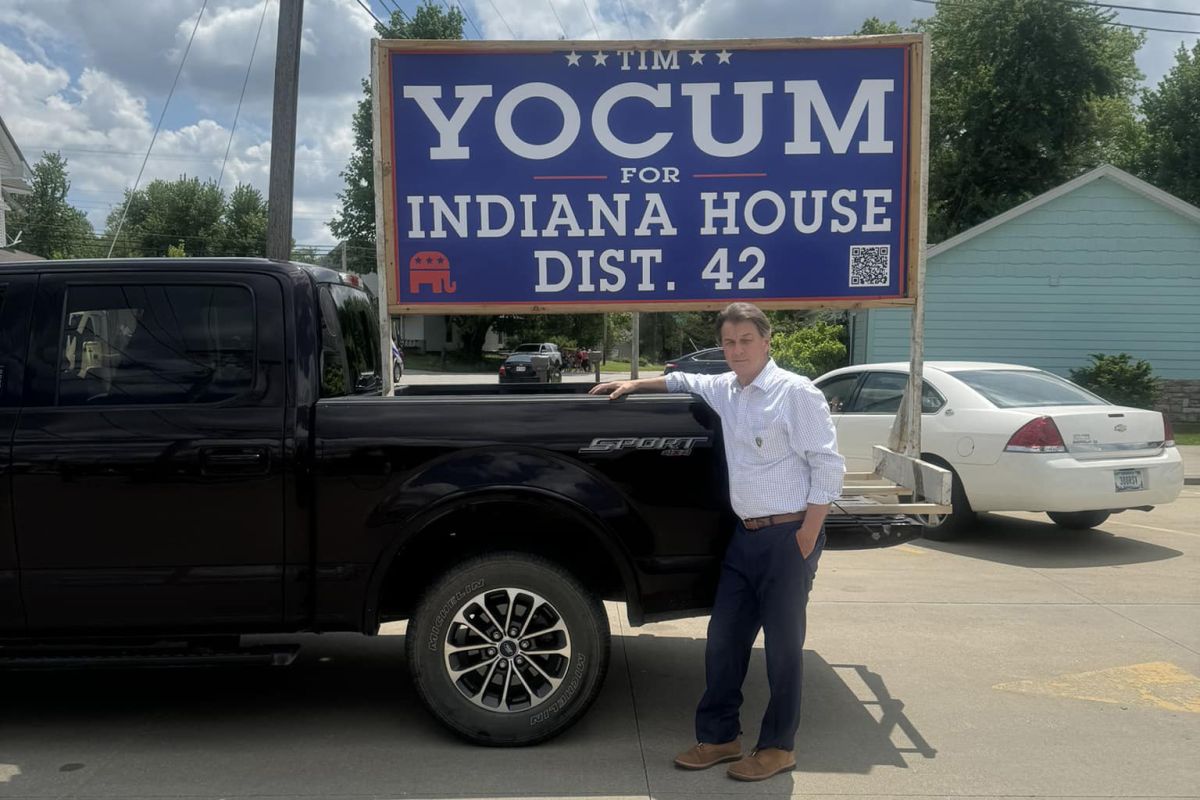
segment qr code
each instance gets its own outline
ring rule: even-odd
[[[884,287],[890,285],[890,245],[863,245],[850,247],[849,274],[849,286],[854,287]]]

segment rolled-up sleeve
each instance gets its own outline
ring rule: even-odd
[[[675,393],[690,393],[698,395],[710,405],[713,405],[713,394],[716,380],[718,376],[705,374],[697,374],[675,371],[665,375],[668,392]]]
[[[791,405],[789,416],[789,439],[793,450],[804,457],[810,469],[810,486],[806,502],[810,504],[828,504],[841,497],[845,468],[844,458],[837,451],[836,430],[829,411],[828,405],[821,391],[810,383],[805,382],[794,387],[790,393]]]

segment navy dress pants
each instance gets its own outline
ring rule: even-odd
[[[764,630],[767,673],[770,696],[755,749],[776,748],[792,751],[800,719],[802,679],[802,652],[806,630],[806,604],[826,537],[823,529],[811,555],[805,560],[794,537],[800,523],[789,523],[749,531],[739,522],[725,555],[709,627],[705,655],[706,689],[696,712],[696,740],[716,744],[732,741],[741,734],[740,709],[743,701],[742,688],[754,642],[760,629]]]

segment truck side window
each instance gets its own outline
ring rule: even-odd
[[[206,285],[100,285],[71,287],[68,291],[59,351],[58,405],[215,403],[233,398],[250,391],[255,373],[255,315],[252,295],[245,287]]]

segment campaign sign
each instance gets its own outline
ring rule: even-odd
[[[375,85],[377,108],[376,192],[389,286],[389,305],[394,313],[705,309],[744,299],[768,307],[901,304],[911,302],[920,217],[921,36],[826,40],[659,42],[376,42]]]

